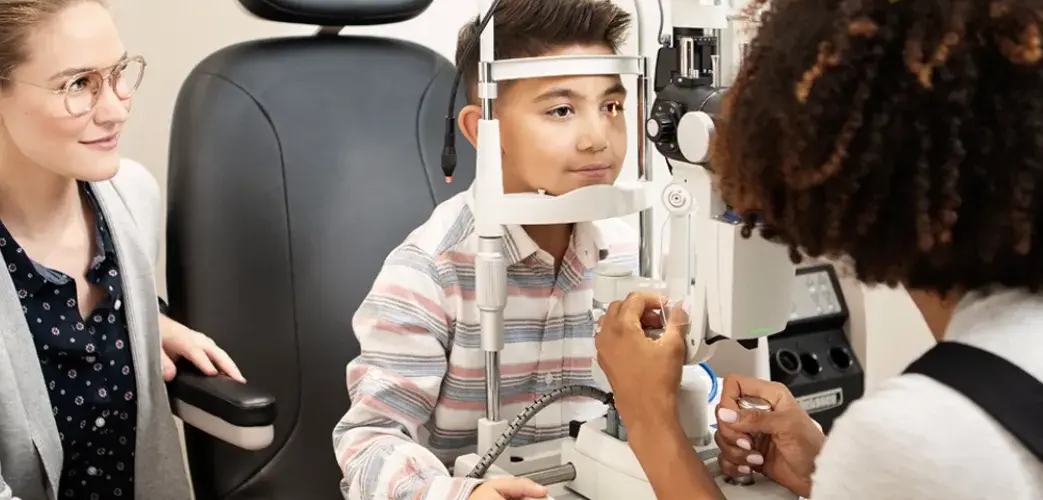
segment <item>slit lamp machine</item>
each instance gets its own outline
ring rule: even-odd
[[[594,314],[633,291],[651,291],[685,303],[691,323],[686,339],[686,365],[711,364],[710,377],[685,377],[679,395],[679,416],[690,442],[713,473],[726,498],[757,500],[797,498],[794,494],[763,476],[727,479],[716,464],[717,449],[713,439],[713,410],[709,395],[716,376],[736,373],[769,379],[766,336],[782,331],[788,322],[795,269],[786,248],[757,236],[742,238],[741,224],[711,185],[708,162],[715,117],[726,89],[724,77],[733,78],[746,45],[746,25],[736,17],[737,9],[711,0],[671,0],[672,34],[663,33],[664,15],[661,0],[637,0],[636,28],[640,43],[640,56],[612,55],[559,56],[494,60],[492,17],[499,0],[481,0],[478,94],[482,107],[477,150],[475,227],[480,244],[476,262],[476,299],[481,313],[481,344],[486,353],[487,412],[479,422],[477,452],[456,458],[455,476],[481,477],[524,476],[548,486],[555,500],[644,500],[656,497],[626,439],[625,426],[610,405],[605,416],[582,423],[575,436],[523,446],[510,446],[511,438],[535,413],[564,397],[582,395],[610,403],[610,394],[591,386],[566,386],[543,395],[509,422],[501,413],[499,352],[504,348],[504,310],[507,300],[507,271],[503,245],[503,225],[563,224],[639,214],[640,250],[638,273],[603,262],[594,271]],[[636,181],[584,187],[557,197],[538,193],[503,194],[498,121],[492,116],[498,82],[529,78],[608,74],[633,75],[637,78],[638,137]],[[666,210],[669,235],[660,272],[653,272],[653,207],[657,202]],[[452,102],[461,77],[458,72],[450,103],[443,166],[449,177],[455,164]],[[653,190],[653,152],[665,156],[671,178],[665,189]],[[660,18],[659,44],[651,44],[640,28],[653,14]],[[656,54],[654,79],[650,56]]]

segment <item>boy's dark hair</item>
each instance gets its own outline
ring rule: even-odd
[[[717,129],[712,165],[726,199],[762,219],[799,262],[799,252],[850,259],[859,280],[940,292],[982,290],[996,285],[1037,291],[1043,283],[1043,17],[1043,1],[1034,0],[773,0],[726,102]]]
[[[501,0],[494,13],[493,22],[486,29],[495,29],[494,54],[497,60],[504,59],[541,56],[556,48],[578,45],[606,45],[615,53],[625,39],[631,22],[631,16],[609,0]],[[478,42],[471,54],[466,54],[466,49],[478,36],[479,18],[477,17],[460,29],[456,52],[456,66],[464,68],[462,81],[470,103],[477,103],[477,78],[480,49]]]

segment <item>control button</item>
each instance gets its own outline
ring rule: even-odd
[[[658,122],[653,119],[649,119],[646,123],[646,131],[649,136],[654,140],[658,135],[660,130],[660,126]]]
[[[98,417],[95,421],[95,426],[99,428],[101,428],[105,426],[106,422],[104,418],[100,417]]]
[[[676,137],[676,131],[677,127],[671,115],[656,115],[646,121],[646,132],[650,139],[657,142],[673,142]]]

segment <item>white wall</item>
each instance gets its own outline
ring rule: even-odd
[[[191,69],[204,57],[220,48],[237,42],[264,37],[311,33],[316,28],[273,23],[253,18],[233,0],[181,0],[174,2],[131,0],[112,0],[115,17],[129,51],[144,55],[149,62],[144,82],[135,99],[133,120],[124,134],[123,153],[145,164],[164,186],[166,179],[170,118],[179,87]],[[898,371],[929,345],[930,339],[925,325],[904,291],[880,290],[864,290],[856,284],[847,283],[855,317],[852,332],[863,360],[868,362],[868,386],[873,387],[880,380]],[[476,0],[436,0],[431,8],[416,19],[395,25],[346,29],[344,33],[363,33],[406,39],[428,46],[452,60],[454,52],[457,28],[478,13]],[[643,19],[643,33],[654,42],[659,18]],[[654,169],[661,184],[666,176],[665,164],[658,158]],[[636,163],[631,153],[623,175],[634,178]],[[637,53],[636,39],[622,49],[627,53]],[[622,0],[621,4],[631,12],[635,11],[632,1]],[[629,117],[636,117],[632,99]],[[633,91],[633,79],[628,77],[627,81]]]

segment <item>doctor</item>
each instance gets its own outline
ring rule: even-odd
[[[234,363],[212,340],[160,314],[153,274],[160,243],[161,211],[159,185],[140,165],[120,159],[117,147],[146,62],[125,50],[105,4],[95,0],[1,0],[0,5],[0,313],[0,500],[113,499],[185,500],[190,497],[178,436],[163,382],[175,376],[175,361],[184,356],[210,376],[222,372],[243,381]]]
[[[939,344],[905,372],[848,407],[825,439],[784,386],[745,378],[727,378],[716,415],[723,470],[733,476],[759,471],[803,496],[821,500],[914,498],[919,500],[1038,499],[1043,491],[1043,215],[1043,18],[1038,2],[1023,0],[815,0],[772,2],[717,122],[712,167],[720,193],[742,214],[759,214],[794,255],[824,256],[848,262],[863,284],[904,285]],[[635,452],[660,500],[718,498],[721,492],[680,431],[674,406],[684,351],[680,329],[674,325],[657,341],[643,337],[641,313],[659,305],[659,298],[636,295],[611,307],[596,338],[599,362],[609,379]],[[735,403],[742,394],[762,397],[773,404],[773,413],[744,413]],[[765,448],[753,448],[752,432],[769,436]]]

